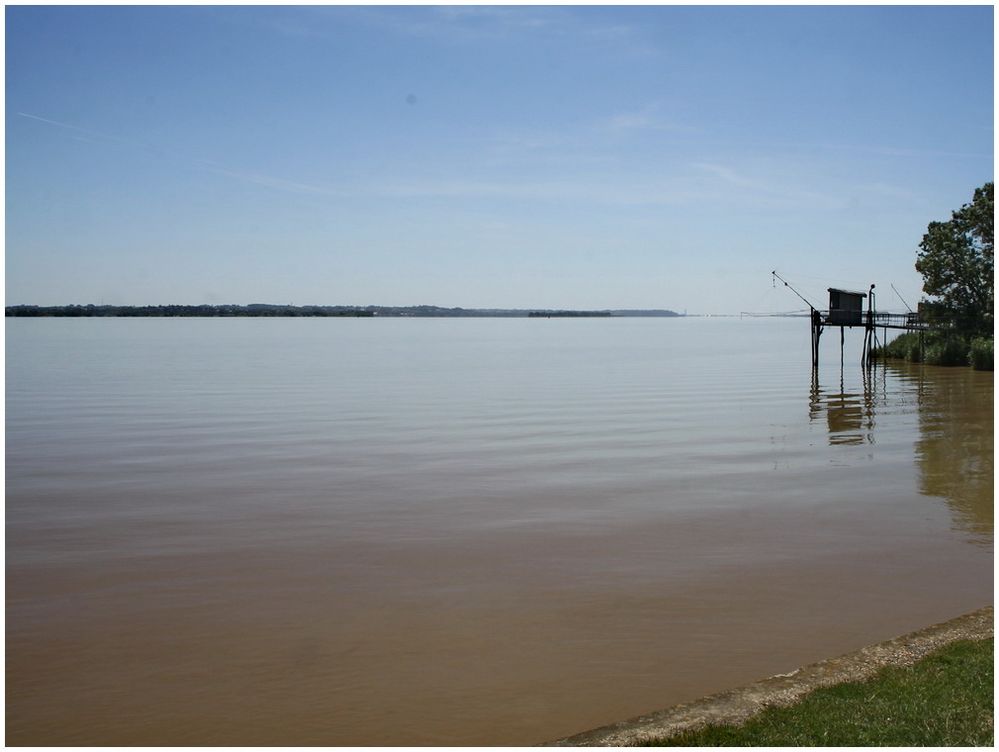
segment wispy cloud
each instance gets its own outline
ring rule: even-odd
[[[760,181],[751,179],[739,173],[734,169],[721,165],[709,163],[702,163],[698,162],[691,165],[695,168],[709,173],[719,178],[726,183],[737,187],[755,190],[770,191],[770,187]]]
[[[549,10],[526,6],[517,7],[503,6],[441,6],[430,9],[437,18],[454,24],[481,24],[493,29],[514,30],[528,30],[551,29],[557,17]]]
[[[696,170],[709,175],[722,184],[734,189],[757,202],[773,206],[807,206],[828,210],[843,209],[848,203],[847,199],[826,193],[817,192],[794,183],[777,183],[772,180],[749,176],[729,166],[715,163],[697,162],[690,165]]]
[[[678,123],[658,115],[651,111],[638,111],[636,112],[622,112],[618,113],[598,122],[598,126],[604,129],[617,132],[655,131],[681,133],[694,133],[700,130],[692,126]]]
[[[856,191],[876,196],[909,201],[919,198],[916,192],[910,189],[884,182],[873,182],[869,183],[864,183],[856,186]]]
[[[392,180],[369,186],[363,190],[385,198],[402,199],[434,199],[473,200],[478,199],[564,203],[626,207],[686,206],[708,206],[790,210],[795,209],[841,210],[848,205],[847,199],[790,186],[782,187],[751,179],[721,165],[712,165],[708,172],[721,179],[721,186],[717,181],[693,180],[690,175],[677,175],[661,178],[630,178],[595,174],[569,179],[488,181],[457,178]]]
[[[342,197],[350,195],[349,191],[333,187],[301,182],[255,172],[226,168],[207,161],[196,160],[192,163],[210,172],[241,181],[281,191],[294,193]]]
[[[542,134],[505,134],[497,137],[499,142],[521,151],[544,150],[557,145],[555,157],[565,156],[557,178],[549,168],[529,177],[471,179],[459,172],[436,177],[391,175],[360,182],[338,182],[318,183],[256,171],[177,153],[136,140],[25,112],[17,112],[19,117],[72,132],[71,138],[98,146],[110,143],[154,153],[173,162],[243,183],[285,193],[335,198],[364,198],[378,200],[498,200],[540,202],[568,202],[614,206],[657,206],[726,202],[731,205],[839,207],[842,203],[833,197],[752,177],[730,166],[714,162],[696,162],[689,166],[706,178],[699,180],[677,174],[656,178],[623,175],[615,166],[610,171],[586,148],[580,154],[590,160],[571,158],[572,147],[564,147]],[[645,115],[636,115],[634,120],[623,118],[620,127],[646,127]],[[529,163],[536,169],[539,163],[536,158]]]
[[[648,116],[643,114],[633,113],[621,113],[608,119],[607,124],[610,128],[623,130],[640,129],[646,129],[653,126],[653,120]]]
[[[421,8],[377,8],[369,6],[345,10],[338,7],[337,12],[349,12],[352,18],[392,33],[458,44],[477,43],[488,40],[520,39],[527,35],[548,38],[570,37],[597,45],[612,45],[618,50],[634,55],[647,56],[655,51],[639,27],[621,23],[608,23],[589,14],[587,10],[553,6],[459,6]]]
[[[388,181],[369,188],[382,197],[413,199],[477,199],[481,198],[539,202],[570,202],[625,206],[674,205],[704,200],[709,196],[704,191],[674,180],[652,181],[608,181],[595,177],[588,179],[495,181],[481,181],[461,179],[415,179]]]
[[[692,141],[692,137],[702,134],[701,128],[676,122],[650,108],[624,111],[596,118],[562,123],[557,127],[541,128],[525,128],[497,127],[470,139],[469,144],[475,146],[479,159],[489,159],[506,166],[522,164],[526,170],[541,165],[590,166],[620,164],[633,156],[626,148],[631,137],[657,136],[674,136],[673,140]]]
[[[981,159],[992,159],[994,154],[955,151],[940,149],[927,149],[872,145],[823,144],[821,148],[837,151],[846,151],[884,156],[906,158]]]
[[[90,144],[99,144],[108,142],[158,154],[171,160],[239,181],[290,193],[343,196],[348,192],[333,187],[306,183],[266,174],[229,167],[210,160],[200,159],[177,153],[149,143],[123,137],[61,121],[25,112],[16,112],[20,117],[65,129],[85,136],[73,135],[73,140]]]

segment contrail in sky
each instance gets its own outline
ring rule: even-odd
[[[32,114],[18,111],[16,115],[26,118],[42,122],[63,128],[80,132],[107,139],[121,142],[125,142],[125,139],[108,134],[84,128],[74,125],[58,121]]]

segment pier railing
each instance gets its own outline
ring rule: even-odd
[[[921,319],[918,313],[886,313],[874,312],[874,326],[877,328],[889,328],[911,330],[924,330],[929,328],[929,323]]]
[[[856,326],[863,327],[872,324],[874,328],[900,329],[910,331],[929,330],[929,324],[916,313],[901,313],[875,312],[872,316],[870,312],[834,310],[820,312],[823,325],[840,326]]]

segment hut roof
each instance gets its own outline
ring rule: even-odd
[[[868,293],[835,288],[828,288],[827,291],[831,293],[834,292],[862,297],[866,297]]]

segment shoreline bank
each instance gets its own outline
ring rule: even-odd
[[[908,666],[943,646],[962,639],[983,639],[994,635],[994,606],[988,606],[959,617],[840,656],[804,666],[789,673],[775,675],[746,686],[708,696],[690,703],[686,703],[542,744],[541,746],[630,746],[667,738],[711,724],[739,725],[767,708],[792,705],[816,689],[845,682],[865,680],[887,666]]]

